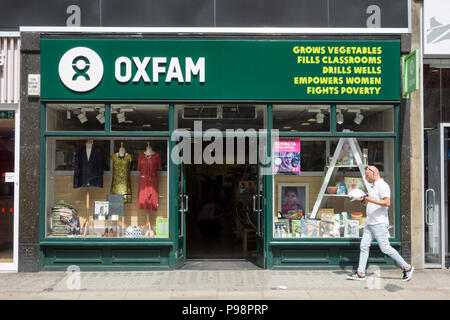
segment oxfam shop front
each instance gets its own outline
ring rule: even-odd
[[[391,188],[392,205],[389,210],[391,241],[394,247],[399,248],[401,232],[399,190],[399,122],[400,40],[391,40],[208,39],[57,38],[41,35],[40,44],[41,94],[40,101],[40,201],[39,262],[41,270],[59,270],[78,264],[83,270],[128,269],[175,269],[183,266],[189,258],[246,258],[263,268],[333,268],[356,265],[359,255],[359,243],[365,221],[365,209],[360,203],[351,201],[347,194],[354,188],[366,189],[368,185],[363,178],[366,164],[376,165]],[[394,264],[374,246],[369,263],[388,266]]]

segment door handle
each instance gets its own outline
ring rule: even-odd
[[[185,212],[188,212],[189,210],[189,205],[188,201],[189,197],[188,195],[184,195],[185,199],[186,199],[185,208]]]
[[[263,235],[263,233],[262,216],[261,216],[263,212],[263,203],[264,197],[261,195],[257,195],[258,201],[259,206],[257,210],[256,209],[257,219],[257,236],[262,237]]]
[[[428,226],[432,226],[434,223],[434,212],[436,203],[435,202],[435,191],[432,189],[427,189],[426,192],[426,205],[425,222]],[[429,193],[431,193],[432,197],[432,203],[429,202]],[[433,216],[432,214],[433,219],[431,221],[430,218],[430,211],[433,210]]]
[[[258,196],[254,195],[253,196],[253,212],[254,212],[258,211],[256,209],[256,197]]]
[[[179,212],[182,213],[183,213],[183,195],[178,195],[179,203]]]

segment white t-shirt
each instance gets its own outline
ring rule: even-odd
[[[376,224],[389,224],[388,215],[388,207],[379,205],[369,202],[368,201],[366,209],[367,217],[366,223],[371,225]],[[374,183],[372,188],[369,191],[369,196],[373,199],[377,201],[381,201],[385,198],[390,198],[390,188],[388,184],[384,180],[380,178]]]

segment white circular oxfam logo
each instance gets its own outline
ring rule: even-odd
[[[100,82],[102,78],[104,70],[102,61],[99,55],[91,49],[84,47],[76,47],[66,52],[61,58],[58,69],[60,78],[64,85],[71,90],[78,92],[86,92],[96,87]]]

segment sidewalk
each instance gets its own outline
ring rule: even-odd
[[[450,300],[450,270],[416,270],[411,281],[402,283],[400,269],[393,270],[376,270],[369,273],[366,281],[353,281],[345,279],[346,270],[312,271],[234,270],[190,270],[131,272],[85,272],[69,274],[65,272],[7,273],[0,273],[0,300],[31,299],[68,299],[72,300],[83,299],[117,299],[124,300],[129,299],[170,300],[174,299],[207,300],[258,300],[271,299],[296,300],[363,299],[387,299],[406,300],[413,299]]]

